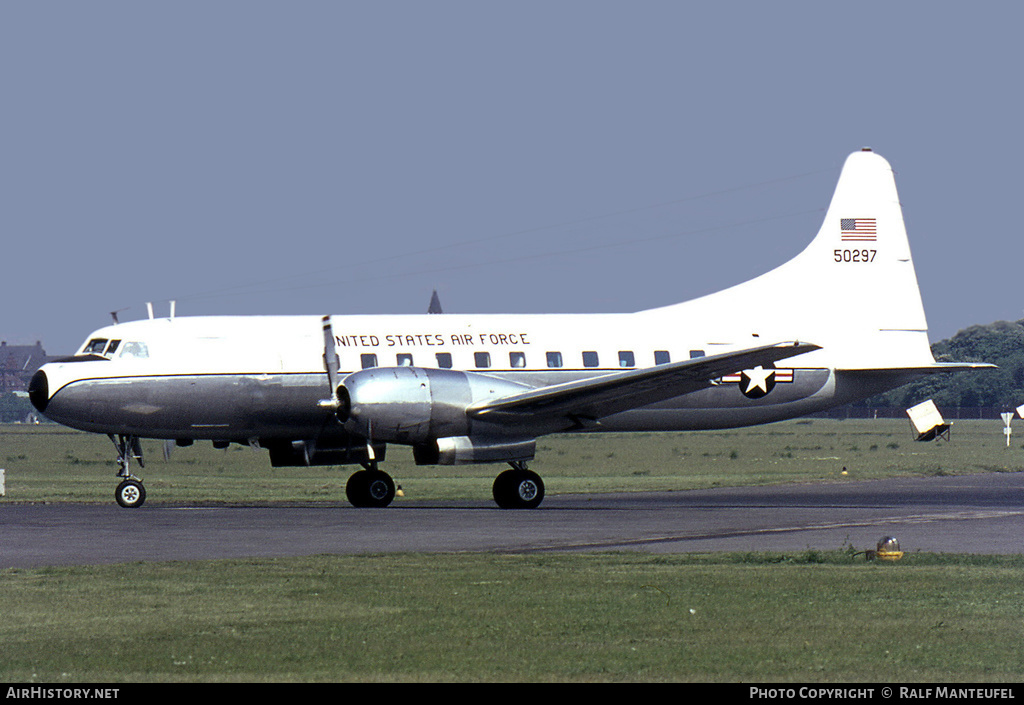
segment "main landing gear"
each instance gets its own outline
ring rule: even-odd
[[[511,468],[498,475],[492,489],[494,500],[501,509],[533,509],[541,504],[545,492],[543,482],[539,475],[527,469],[525,462],[516,461],[510,462]],[[355,473],[349,478],[346,488],[346,494],[349,501],[353,506],[361,508],[381,508],[389,506],[396,494],[396,486],[393,480],[386,472],[379,470],[375,462],[363,463],[364,469]]]
[[[120,506],[126,508],[137,508],[142,506],[146,498],[146,492],[141,480],[130,473],[131,459],[137,460],[140,468],[144,467],[144,463],[140,441],[138,437],[132,436],[108,434],[117,449],[119,469],[117,476],[123,479],[115,491],[115,499]]]
[[[532,509],[538,507],[544,496],[544,485],[539,475],[527,469],[525,461],[510,461],[511,469],[502,472],[495,480],[492,490],[494,499],[501,509]]]
[[[350,477],[346,486],[346,494],[349,501],[353,506],[361,508],[380,508],[387,507],[393,500],[396,494],[396,486],[392,478],[386,472],[379,470],[376,459],[372,459],[362,464],[364,469],[355,473]]]

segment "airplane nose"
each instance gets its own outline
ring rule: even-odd
[[[30,381],[28,390],[29,398],[34,407],[42,414],[45,410],[49,400],[48,380],[45,372],[39,369],[32,377]]]

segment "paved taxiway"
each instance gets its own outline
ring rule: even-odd
[[[501,511],[489,503],[424,503],[404,498],[385,510],[355,509],[340,501],[337,506],[203,507],[161,506],[156,498],[139,510],[124,510],[115,505],[9,504],[0,499],[0,568],[121,562],[389,552],[507,552],[633,550],[667,553],[722,551],[790,551],[810,549],[872,548],[883,535],[897,536],[904,551],[999,554],[1024,554],[1024,473],[997,474],[672,492],[587,495],[550,495],[538,511]]]

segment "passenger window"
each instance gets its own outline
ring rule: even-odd
[[[413,358],[412,354],[404,353],[400,353],[396,355],[396,361],[399,366],[413,366]]]
[[[634,367],[635,365],[634,353],[631,351],[619,351],[619,366],[625,368]]]
[[[697,350],[689,350],[690,359],[695,359],[705,357],[705,351],[697,349]]]
[[[451,353],[444,352],[436,353],[436,357],[437,363],[439,368],[446,369],[452,368],[452,358]]]
[[[666,364],[672,361],[669,352],[661,350],[663,351],[655,351],[654,354],[655,364],[657,365]]]
[[[121,347],[120,358],[125,359],[133,358],[138,359],[145,359],[149,357],[148,347],[144,343],[138,342],[126,342]]]
[[[361,365],[362,369],[373,368],[378,366],[377,358],[376,354],[360,354]]]
[[[491,365],[490,358],[490,354],[486,352],[475,352],[474,355],[475,366],[478,368],[489,368]]]
[[[559,352],[546,352],[547,367],[552,368],[561,368],[563,365],[562,358],[562,354]]]
[[[108,340],[106,339],[94,339],[89,341],[83,350],[84,353],[97,354],[102,354],[107,344]]]
[[[521,352],[510,352],[509,354],[510,366],[513,368],[525,368],[525,354]]]
[[[585,367],[599,367],[599,360],[598,353],[593,351],[586,351],[582,353],[583,365]]]

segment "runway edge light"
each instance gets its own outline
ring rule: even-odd
[[[903,556],[898,540],[892,536],[885,536],[878,541],[875,552],[870,550],[866,551],[866,559],[871,560],[876,559],[894,561],[901,559]]]

